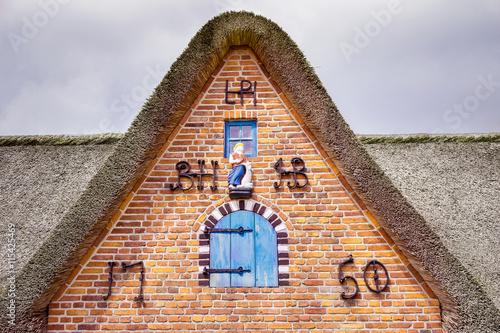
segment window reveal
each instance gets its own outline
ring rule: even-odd
[[[236,144],[240,143],[244,143],[244,152],[245,156],[250,157],[257,157],[257,128],[256,121],[232,121],[225,123],[225,138],[224,157],[228,158],[233,151]]]

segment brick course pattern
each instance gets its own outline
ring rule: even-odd
[[[355,194],[269,75],[252,50],[243,46],[230,49],[188,112],[124,203],[49,305],[48,332],[222,332],[441,332],[440,306],[436,297]],[[235,210],[254,210],[270,221],[278,234],[279,286],[274,288],[210,288],[202,267],[209,266],[209,244],[203,231],[206,226],[212,227],[224,215]],[[258,120],[258,157],[252,157],[254,193],[250,200],[230,200],[227,191],[227,176],[231,167],[224,156],[224,120]],[[207,161],[207,172],[211,172],[210,160],[218,161],[217,191],[210,189],[211,179],[205,176],[203,189],[171,190],[165,185],[178,181],[175,165],[178,161],[188,161],[196,172],[198,158]],[[309,183],[306,187],[290,189],[285,185],[291,176],[284,176],[285,184],[276,190],[272,184],[280,179],[273,167],[279,157],[283,158],[285,168],[290,169],[290,158],[301,157],[305,162]],[[363,279],[363,269],[370,260],[380,260],[389,271],[390,281],[388,288],[380,293],[369,292]],[[239,103],[238,96],[231,95],[236,104],[225,104],[225,81],[229,80],[232,90],[237,90],[242,79],[258,82],[256,107],[251,97],[245,97],[244,106]],[[355,261],[343,267],[344,274],[354,276],[359,284],[359,293],[353,300],[341,299],[340,292],[352,293],[353,288],[339,282],[339,265],[351,254]],[[134,300],[139,291],[140,265],[123,270],[120,265],[144,261],[143,303]],[[105,300],[101,297],[108,293],[109,261],[116,261],[110,297]]]

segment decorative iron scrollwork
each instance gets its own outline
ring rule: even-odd
[[[203,160],[198,160],[197,162],[199,166],[199,172],[190,172],[191,168],[190,164],[186,161],[181,161],[176,164],[175,169],[178,170],[178,179],[176,184],[164,184],[166,188],[167,186],[172,190],[180,189],[183,191],[189,190],[193,187],[195,183],[194,176],[198,177],[198,182],[197,189],[203,189],[203,176],[212,176],[212,185],[210,186],[211,190],[217,190],[217,187],[215,183],[216,175],[216,166],[218,165],[218,161],[211,161],[213,169],[213,173],[204,173],[204,167],[206,162]],[[187,178],[190,182],[189,187],[183,189],[181,181],[182,178]]]
[[[128,267],[130,267],[141,264],[140,277],[139,292],[138,296],[133,299],[136,301],[143,301],[142,290],[142,286],[144,279],[145,268],[144,265],[143,261],[139,261],[134,263],[128,264],[122,263],[122,271],[125,272]],[[108,286],[108,290],[107,294],[102,296],[103,300],[107,300],[111,294],[111,289],[113,281],[113,267],[117,265],[117,263],[113,262],[108,262],[109,269]]]
[[[305,187],[308,183],[308,178],[305,172],[305,163],[302,159],[298,157],[291,158],[292,171],[283,170],[283,161],[281,157],[274,165],[274,169],[279,172],[279,183],[274,181],[273,186],[278,189],[282,184],[282,175],[286,175],[293,174],[293,185],[289,180],[286,185],[290,188],[301,188]],[[305,180],[305,184],[299,185],[297,178],[298,174],[302,175]],[[297,166],[301,164],[302,165],[302,169],[298,169]]]

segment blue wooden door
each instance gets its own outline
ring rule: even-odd
[[[231,273],[231,287],[245,287],[254,285],[255,275],[255,261],[254,238],[255,231],[250,232],[238,233],[231,233],[230,246],[231,251],[230,266],[233,270],[241,267],[252,271],[241,274],[235,273]],[[250,229],[255,230],[254,214],[246,211],[239,211],[229,215],[231,222],[231,228],[237,229],[241,226],[245,229]]]
[[[277,248],[277,236],[275,231],[271,224],[263,217],[257,214],[253,214],[255,218],[255,231],[254,235],[255,243],[255,258],[256,262],[255,285],[257,287],[278,287],[278,271]]]
[[[210,287],[278,287],[277,239],[276,232],[266,219],[252,212],[244,211],[239,211],[226,216],[218,222],[214,229],[237,229],[242,226],[245,230],[252,229],[252,232],[236,233],[222,233],[212,232],[210,236],[210,269],[236,269],[240,267],[251,270],[242,274],[234,273],[210,273]]]
[[[211,268],[220,269],[230,269],[230,233],[210,233],[210,264]],[[230,286],[230,274],[224,273],[210,273],[210,286]],[[230,220],[227,216],[218,222],[215,228],[222,229],[230,228]]]

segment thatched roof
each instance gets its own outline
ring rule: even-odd
[[[87,177],[88,182],[77,191],[59,215],[54,215],[51,228],[22,265],[17,276],[18,294],[26,296],[18,303],[18,315],[25,330],[35,329],[42,324],[46,307],[55,293],[113,215],[195,99],[224,55],[232,45],[249,45],[259,57],[267,70],[329,155],[337,164],[347,180],[437,294],[442,304],[444,326],[456,332],[493,332],[500,325],[499,311],[483,286],[448,246],[422,212],[423,207],[416,205],[410,195],[399,189],[388,167],[386,175],[374,161],[343,119],[316,75],[295,43],[274,23],[260,16],[245,12],[221,14],[207,23],[195,36],[148,100],[126,134],[106,153],[102,152],[101,157],[110,153]],[[5,321],[6,298],[3,294],[0,313],[3,317],[0,327],[8,327]],[[80,146],[60,146],[69,150],[83,148]],[[480,163],[489,163],[486,156]],[[36,218],[28,223],[38,223]],[[445,181],[442,190],[447,189]]]
[[[0,146],[0,205],[7,218],[1,222],[14,224],[16,232],[16,267],[23,267],[28,261],[35,249],[39,248],[43,242],[57,225],[61,218],[82,193],[86,186],[109,155],[114,146],[109,143],[103,144],[101,139],[105,136],[83,137],[53,136],[41,136],[37,137],[0,137]],[[7,262],[7,233],[3,231],[0,235],[0,259],[3,263]],[[5,281],[9,272],[5,269],[0,271],[0,280]],[[106,136],[108,142],[117,136]]]
[[[481,286],[488,297],[500,308],[500,289],[498,267],[500,257],[500,163],[500,135],[486,135],[482,136],[436,136],[433,141],[396,142],[397,139],[405,139],[400,136],[392,137],[365,146],[369,153],[389,177],[391,181],[438,235],[448,250],[461,262],[463,266]]]
[[[59,227],[61,221],[85,190],[91,180],[111,153],[115,144],[121,135],[111,135],[85,136],[50,136],[0,137],[0,206],[2,211],[0,241],[0,261],[6,265],[8,257],[8,224],[14,225],[15,235],[15,271],[21,272],[32,269],[35,282],[41,283],[40,288],[47,288],[48,284],[43,277],[39,278],[41,262],[36,259],[37,252],[51,243],[51,236]],[[16,278],[17,318],[28,311],[36,297],[35,291],[23,283],[19,273]],[[9,269],[1,269],[0,273],[2,304],[2,323],[0,327],[11,333],[11,327],[5,323],[7,278],[12,276]],[[16,326],[27,329],[32,325],[36,328],[44,318],[27,316],[27,322]],[[56,248],[63,239],[53,243],[52,247]]]

